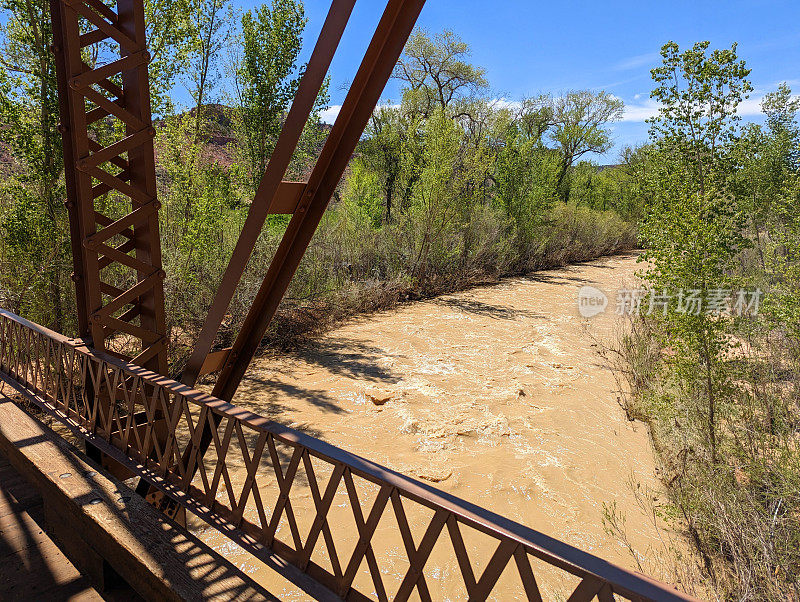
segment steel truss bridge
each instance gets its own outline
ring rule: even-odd
[[[56,58],[75,289],[77,299],[79,338],[69,338],[0,309],[0,375],[5,393],[57,421],[59,433],[83,442],[87,455],[112,478],[139,480],[136,489],[175,529],[185,525],[187,511],[318,598],[356,600],[431,600],[433,549],[446,541],[469,600],[487,600],[501,576],[510,572],[519,585],[519,598],[542,601],[541,576],[555,574],[572,583],[569,602],[628,600],[690,600],[674,588],[609,563],[541,533],[230,403],[319,223],[423,7],[424,0],[389,0],[337,119],[307,183],[282,181],[353,9],[356,0],[334,0],[214,300],[180,381],[169,378],[157,193],[148,79],[148,54],[143,0],[117,0],[115,7],[100,0],[51,0],[54,54]],[[214,350],[214,341],[266,219],[269,214],[290,214],[287,229],[232,348]],[[387,516],[402,545],[403,569],[388,575],[378,543]],[[91,127],[102,120],[112,123],[116,138],[99,142]],[[491,555],[476,565],[467,542],[479,539]],[[218,373],[212,395],[194,389],[200,376]],[[103,64],[89,64],[100,46],[113,48],[117,56]],[[356,529],[343,535],[340,525],[342,505]],[[310,491],[312,507],[301,509],[300,497]],[[120,338],[135,344],[120,348],[113,343]]]

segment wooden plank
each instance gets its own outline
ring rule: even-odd
[[[43,529],[44,515],[41,495],[17,473],[4,457],[0,456],[0,600],[22,600],[39,599],[97,601],[103,600],[57,546]]]
[[[53,599],[68,600],[74,595],[81,594],[95,600],[103,600],[91,587],[88,582],[66,558],[52,541],[46,540],[35,548],[28,548],[31,553],[26,556],[14,555],[0,559],[0,598],[6,600],[28,600],[45,598],[44,593],[49,593]]]
[[[16,472],[12,474],[0,475],[0,518],[23,511],[33,506],[40,505],[42,502],[41,495],[32,487]]]
[[[48,538],[39,521],[43,521],[44,515],[42,506],[37,506],[31,509],[35,511],[38,519],[28,512],[12,514],[0,518],[0,556],[5,556],[9,554],[15,554]]]
[[[78,450],[63,440],[4,396],[0,395],[0,450],[18,471],[31,481],[42,494],[48,521],[57,521],[60,531],[69,530],[68,554],[78,567],[89,566],[93,560],[92,555],[98,556],[145,599],[172,600],[227,600],[231,599],[276,600],[221,556],[157,511],[124,485],[93,464]],[[86,551],[84,558],[75,556],[82,546]]]
[[[8,554],[0,558],[0,583],[4,583],[19,581],[24,582],[25,576],[35,575],[38,571],[42,573],[42,582],[51,580],[55,583],[67,583],[80,574],[65,558],[55,543],[46,536],[44,536],[14,554]]]

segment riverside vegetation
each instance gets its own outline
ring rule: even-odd
[[[639,231],[648,265],[641,273],[650,290],[642,305],[658,309],[634,318],[617,351],[618,367],[628,384],[623,404],[631,417],[644,420],[650,425],[670,503],[655,510],[687,532],[701,559],[702,593],[730,600],[800,600],[800,269],[800,129],[796,120],[800,102],[785,84],[763,99],[764,125],[741,123],[736,109],[752,89],[746,64],[737,57],[736,48],[711,50],[706,42],[682,51],[672,42],[662,48],[663,65],[652,71],[660,113],[651,122],[651,143],[641,150],[645,157],[635,178],[644,202]],[[762,303],[744,314],[707,312],[714,302],[743,289],[764,292]],[[655,300],[694,290],[704,309],[682,312],[679,303],[655,304]]]
[[[356,312],[385,307],[400,300],[445,292],[484,280],[613,253],[635,246],[629,176],[622,170],[599,171],[582,158],[611,148],[609,125],[621,117],[622,102],[605,93],[575,92],[560,98],[541,97],[510,104],[491,100],[485,70],[468,63],[469,47],[450,31],[434,36],[419,31],[411,39],[395,75],[403,84],[400,104],[381,106],[375,113],[267,338],[271,344],[291,345],[304,333]],[[301,69],[298,62],[306,20],[300,0],[277,0],[237,16],[226,0],[147,0],[150,18],[151,86],[157,133],[155,142],[168,322],[176,373],[210,305],[296,89]],[[75,330],[70,256],[54,64],[49,49],[50,27],[49,4],[42,0],[5,2],[0,75],[0,117],[4,175],[0,190],[2,306],[67,334]],[[286,216],[270,216],[221,333],[221,343],[236,332],[287,223]],[[287,180],[307,177],[329,129],[318,117],[329,100],[323,91],[289,169]],[[175,107],[169,93],[181,88],[191,101],[188,107]],[[91,126],[98,141],[112,134],[103,120]],[[109,213],[117,202],[111,192],[95,201]],[[124,284],[108,268],[103,277],[116,287]]]
[[[264,344],[290,346],[309,333],[350,315],[511,275],[615,253],[644,243],[648,263],[643,275],[653,291],[696,289],[706,302],[720,289],[759,288],[766,292],[759,314],[736,317],[670,311],[635,318],[617,350],[618,367],[629,383],[623,403],[632,418],[647,420],[661,460],[670,502],[658,511],[687,533],[700,554],[702,576],[721,599],[800,599],[800,410],[797,397],[800,366],[800,132],[795,115],[800,105],[786,85],[764,99],[765,125],[741,125],[735,110],[751,90],[748,70],[733,49],[711,50],[706,42],[683,51],[671,43],[662,48],[663,65],[652,72],[661,113],[652,122],[650,143],[623,151],[619,165],[601,170],[588,159],[611,148],[611,124],[622,117],[622,102],[606,92],[576,91],[506,103],[490,90],[486,72],[469,62],[469,48],[456,34],[415,32],[394,74],[402,84],[401,98],[376,110]],[[152,56],[151,90],[157,125],[156,155],[173,370],[177,372],[211,302],[298,82],[298,63],[306,21],[301,0],[276,0],[239,15],[226,0],[146,0]],[[50,42],[49,3],[42,0],[4,0],[0,40],[0,246],[2,306],[69,335],[76,330],[55,78]],[[236,332],[288,221],[272,215],[264,229],[221,332],[220,344]],[[323,92],[286,176],[306,178],[329,129],[319,118],[329,99]],[[109,124],[101,121],[91,126],[98,141],[110,138]],[[179,88],[190,102],[178,107],[169,98]],[[105,275],[111,284],[123,288],[122,273]],[[101,197],[97,202],[112,207],[115,199]],[[104,62],[102,53],[86,61]]]

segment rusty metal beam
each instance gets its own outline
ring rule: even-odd
[[[97,349],[108,350],[110,341],[119,335],[138,344],[128,358],[140,358],[144,367],[162,374],[168,373],[163,283],[164,275],[161,262],[153,139],[155,132],[151,121],[144,11],[142,0],[117,0],[117,11],[96,0],[50,0],[60,104],[61,131],[64,150],[65,176],[80,336]],[[104,147],[90,136],[90,125],[97,120],[98,111],[124,125],[121,136]],[[84,48],[107,43],[119,45],[119,58],[102,65],[89,66],[84,61]],[[109,273],[119,274],[120,269],[128,274],[119,280],[127,283],[125,291],[107,282]],[[105,205],[106,216],[95,208],[95,199],[112,192]],[[97,27],[91,34],[83,34],[87,20]],[[120,236],[127,240],[117,246],[111,241]],[[108,79],[118,77],[122,87]],[[87,112],[87,102],[96,107]]]
[[[216,383],[214,395],[228,401],[232,399],[253,356],[288,287],[350,159],[424,5],[424,0],[390,0],[311,176],[300,203],[289,224],[257,295]]]
[[[53,44],[51,49],[55,57],[59,106],[60,123],[58,128],[62,135],[63,155],[65,166],[65,180],[67,195],[66,205],[69,218],[73,266],[72,279],[75,285],[79,336],[91,341],[89,321],[90,310],[84,276],[89,269],[86,263],[86,257],[82,247],[82,242],[86,237],[78,199],[78,191],[77,172],[73,168],[76,158],[75,154],[76,150],[71,133],[73,107],[69,97],[68,70],[66,59],[63,23],[63,5],[61,0],[50,0],[50,6],[53,34]]]
[[[311,113],[335,53],[355,4],[355,0],[334,0],[327,16],[320,35],[299,85],[298,90],[250,209],[242,230],[200,334],[182,375],[182,382],[191,386],[196,383],[206,358],[212,348],[216,335],[242,276],[267,217],[276,201],[281,199],[282,181],[306,123]]]
[[[156,132],[152,125],[144,15],[142,0],[118,0],[116,10],[97,0],[50,0],[60,109],[60,129],[64,149],[65,177],[80,337],[93,347],[141,364],[154,372],[166,375],[168,369],[163,282],[165,276],[161,260],[153,138]],[[109,416],[119,394],[111,385],[92,390],[87,401],[100,414]],[[87,45],[114,50],[116,44],[119,57],[102,64],[88,65],[85,61]],[[90,127],[100,119],[115,121],[117,137],[102,143],[90,134]],[[122,478],[130,477],[130,472],[88,443],[87,453]],[[111,347],[114,338],[124,342],[127,354]],[[88,21],[98,27],[89,34],[82,34]],[[167,436],[163,425],[157,426],[159,437]]]

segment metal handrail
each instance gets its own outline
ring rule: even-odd
[[[528,600],[541,600],[541,593],[528,557],[533,557],[581,579],[569,601],[613,600],[613,594],[632,600],[694,600],[670,586],[615,565],[551,537],[306,434],[137,366],[90,348],[79,339],[70,339],[0,308],[0,378],[83,437],[256,556],[281,558],[341,598],[361,600],[407,599],[416,588],[422,599],[431,599],[424,573],[432,549],[447,529],[469,599],[487,599],[505,568],[514,564]],[[337,558],[332,572],[310,559],[320,539],[333,538],[328,519],[334,496],[344,482],[360,537],[345,565]],[[372,546],[378,524],[391,505],[402,537],[409,566],[395,594],[388,594]],[[304,541],[291,515],[293,485],[302,463],[314,494],[315,517]],[[460,531],[466,526],[494,540],[497,548],[481,575],[475,575]],[[421,542],[415,543],[405,514],[412,503],[434,511]],[[274,476],[279,490],[277,502],[268,516],[257,480]],[[354,477],[373,483],[380,489],[371,508],[364,508],[355,491]],[[207,424],[214,432],[214,466],[207,466],[211,456],[198,454],[200,433]],[[360,590],[353,583],[362,561],[366,563],[375,589]],[[331,466],[331,479],[320,487],[311,462],[312,457]],[[152,430],[157,415],[166,420],[170,430],[162,450]],[[228,461],[241,460],[248,469],[244,479],[232,486],[235,476],[228,472]],[[288,518],[293,538],[286,542],[278,536],[277,526],[283,517]],[[291,451],[287,467],[282,464],[276,445],[287,446]],[[91,402],[104,395],[113,401],[105,406]],[[227,492],[228,505],[218,498]],[[249,507],[258,517],[246,516]],[[273,472],[263,473],[264,463]]]

